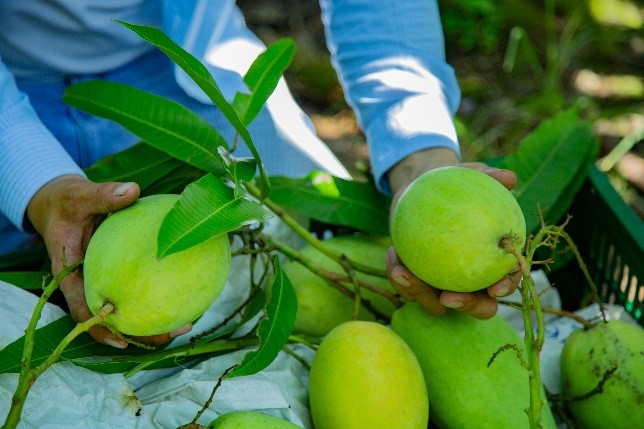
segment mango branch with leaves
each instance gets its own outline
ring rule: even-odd
[[[539,223],[522,214],[544,201],[548,208],[541,213],[543,223],[564,214],[596,149],[588,127],[570,110],[543,124],[515,153],[497,162],[516,172],[520,179],[513,196],[505,189],[503,199],[513,204],[493,208],[492,213],[477,209],[467,237],[458,237],[462,247],[449,249],[444,242],[427,245],[421,241],[434,233],[418,213],[438,214],[439,208],[424,205],[428,191],[418,180],[420,196],[402,197],[395,210],[410,213],[413,218],[395,217],[389,230],[389,198],[378,192],[372,184],[337,178],[318,170],[303,178],[268,176],[247,127],[265,104],[294,55],[295,44],[289,39],[279,40],[258,57],[244,77],[249,93],[238,93],[230,104],[203,65],[156,28],[121,23],[164,52],[200,87],[236,130],[231,146],[208,122],[180,104],[126,85],[104,81],[87,81],[68,87],[64,100],[71,106],[114,121],[141,138],[142,142],[93,166],[85,172],[94,181],[132,181],[140,184],[143,197],[131,207],[110,216],[95,234],[96,251],[89,249],[85,262],[88,302],[97,311],[108,303],[114,309],[95,323],[108,323],[128,336],[152,335],[169,331],[198,318],[217,298],[227,278],[231,256],[248,256],[250,276],[247,298],[222,323],[196,335],[188,345],[152,350],[134,348],[125,352],[94,345],[86,335],[69,342],[59,335],[65,331],[81,332],[68,317],[28,335],[60,340],[66,350],[52,351],[24,339],[0,351],[10,362],[66,359],[90,369],[132,375],[142,370],[166,367],[242,349],[249,351],[223,378],[251,375],[265,369],[290,342],[316,347],[339,322],[360,319],[387,324],[409,344],[423,371],[414,387],[386,380],[392,392],[407,386],[423,401],[431,401],[433,412],[447,424],[452,419],[473,416],[453,406],[452,397],[463,387],[448,380],[436,384],[431,367],[446,357],[425,356],[426,350],[441,350],[446,347],[427,343],[441,338],[451,344],[449,350],[469,354],[472,343],[485,343],[475,356],[484,365],[495,355],[487,374],[498,371],[512,386],[493,386],[480,380],[481,397],[525,398],[525,404],[508,413],[500,399],[500,409],[487,413],[513,422],[528,422],[530,427],[548,427],[551,417],[541,386],[538,366],[544,326],[539,300],[529,277],[535,249],[560,232],[537,233],[523,256],[526,231],[533,234]],[[525,282],[521,289],[526,335],[524,360],[503,361],[510,353],[495,353],[506,344],[516,344],[516,332],[496,316],[492,325],[484,325],[469,316],[451,311],[435,320],[399,295],[386,280],[385,253],[393,241],[406,265],[428,284],[447,289],[457,283],[465,291],[480,290],[509,272],[519,259]],[[124,277],[143,278],[149,275],[141,267],[166,265],[154,285],[172,285],[167,292],[157,287],[128,307],[127,291],[116,297],[109,289],[109,283],[127,284],[127,280],[101,261],[103,253],[109,253],[122,268],[138,261]],[[456,174],[446,182],[463,183],[463,175],[478,184],[472,196],[457,195],[456,201],[485,200],[476,207],[489,206],[490,195],[481,191],[490,181],[501,185],[482,173],[455,167],[440,171]],[[265,232],[265,225],[278,219],[306,245],[297,249]],[[326,240],[312,233],[302,218],[359,232]],[[304,310],[307,292],[313,308],[322,295],[328,305],[315,315]],[[141,301],[154,301],[157,320],[137,308]],[[310,398],[315,425],[321,427],[318,409],[324,408],[323,401]],[[253,158],[234,157],[239,138],[249,149]],[[239,338],[232,336],[249,323],[254,323],[251,333]],[[537,338],[532,338],[531,312],[537,313]],[[105,359],[100,362],[87,361],[88,349]],[[122,225],[129,225],[122,242],[114,239]],[[497,265],[491,272],[476,271],[479,265]],[[441,197],[452,197],[465,189],[449,189]],[[450,231],[432,216],[435,230]],[[123,254],[122,248],[140,251],[137,257]],[[415,415],[426,428],[428,413]],[[20,388],[19,402],[24,403],[28,389]],[[500,223],[512,225],[509,231],[497,232]],[[440,273],[438,278],[423,276],[426,270]],[[384,407],[369,418],[383,418]],[[35,356],[20,354],[27,349],[35,350]],[[569,139],[581,142],[570,150]],[[529,374],[527,383],[513,382]],[[191,291],[179,294],[177,284]],[[437,384],[444,389],[440,392],[431,391]],[[393,349],[406,348],[394,341]],[[365,374],[365,380],[373,380],[374,374]],[[343,416],[357,414],[343,409]],[[573,157],[579,163],[570,168]],[[9,362],[1,371],[11,370]],[[551,192],[556,185],[562,192]],[[549,192],[534,192],[545,187]]]

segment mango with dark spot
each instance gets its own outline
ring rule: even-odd
[[[586,330],[578,329],[571,334],[564,345],[561,356],[561,377],[563,392],[568,401],[568,408],[574,419],[575,427],[579,429],[609,428],[614,429],[633,429],[644,425],[644,328],[618,319],[606,322],[601,322]]]

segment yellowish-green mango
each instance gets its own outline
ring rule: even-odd
[[[469,292],[483,289],[495,283],[511,272],[517,264],[517,259],[498,244],[504,238],[508,238],[517,250],[522,251],[526,238],[526,224],[521,208],[512,193],[499,182],[481,171],[459,166],[446,166],[429,171],[420,176],[405,190],[395,207],[392,215],[391,238],[400,258],[409,270],[428,284],[442,290]]]
[[[253,411],[234,411],[220,416],[207,427],[214,429],[301,429],[300,427],[288,421],[272,416]]]
[[[342,323],[353,319],[354,300],[328,284],[326,280],[315,274],[299,263],[292,261],[284,265],[284,270],[294,287],[298,305],[294,332],[317,336],[324,336],[333,328]],[[337,236],[324,241],[325,245],[346,255],[351,259],[362,264],[384,271],[386,266],[386,253],[391,243],[388,237],[357,234]],[[344,268],[309,244],[300,250],[303,256],[309,258],[317,265],[327,270],[340,274],[345,274]],[[378,311],[387,316],[391,315],[395,306],[381,295],[361,288],[361,297],[371,303]],[[357,278],[390,292],[395,292],[387,279],[357,272]],[[375,321],[375,316],[362,307],[359,319]],[[353,283],[343,283],[349,290],[353,290]]]
[[[574,418],[575,427],[579,429],[631,429],[644,426],[644,328],[621,320],[614,320],[606,323],[602,322],[587,330],[579,329],[573,332],[565,342],[560,361],[562,387],[565,397],[571,398],[584,396],[596,389],[603,377],[610,371],[615,370],[606,381],[601,392],[583,399],[569,402],[568,406]]]
[[[418,304],[410,301],[394,312],[391,327],[413,350],[421,366],[427,387],[431,420],[440,428],[471,429],[529,428],[529,421],[525,411],[529,405],[529,385],[527,369],[522,366],[514,351],[510,350],[500,353],[488,368],[488,363],[497,350],[507,344],[514,344],[526,353],[523,342],[513,327],[502,317],[497,315],[488,320],[480,320],[466,314],[451,310],[441,316],[431,316]],[[556,428],[554,417],[546,401],[542,414],[542,424],[544,428]],[[545,392],[541,394],[545,401]]]
[[[386,326],[371,321],[350,321],[341,324],[331,330],[321,343],[312,363],[309,384],[309,400],[313,422],[316,429],[426,429],[428,422],[428,399],[421,369],[413,353],[403,340]]]
[[[231,253],[227,234],[218,235],[190,248],[161,258],[157,258],[157,236],[162,220],[178,200],[178,195],[163,194],[141,198],[131,206],[113,213],[100,224],[91,239],[87,249],[83,267],[86,300],[91,311],[96,314],[108,301],[115,306],[115,311],[107,316],[106,322],[124,334],[139,336],[156,335],[173,331],[197,319],[208,309],[219,295],[224,286],[229,273]]]

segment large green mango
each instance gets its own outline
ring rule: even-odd
[[[220,234],[187,249],[159,258],[157,254],[157,237],[163,220],[178,201],[180,195],[170,194],[158,194],[141,198],[133,204],[108,216],[99,226],[89,242],[83,266],[86,302],[94,315],[108,302],[114,304],[115,310],[106,317],[105,322],[123,334],[138,336],[156,335],[173,331],[197,319],[212,305],[223,289],[229,274],[231,254],[228,234]]]
[[[290,262],[284,265],[284,270],[294,287],[298,306],[294,333],[303,333],[316,336],[324,336],[334,327],[353,318],[354,300],[333,287],[326,281],[297,262]],[[324,241],[325,245],[359,263],[385,271],[387,249],[390,245],[390,238],[358,234],[337,236]],[[345,274],[344,268],[309,244],[300,250],[302,254],[324,269],[340,274]],[[362,288],[361,296],[364,300],[368,300],[375,308],[386,316],[391,316],[395,306],[381,295]],[[391,292],[395,292],[387,279],[357,272],[357,277],[373,285]],[[376,318],[363,307],[360,313],[359,319],[372,321]],[[343,283],[349,290],[353,290],[352,283]]]
[[[409,302],[393,313],[391,328],[402,337],[414,352],[422,368],[428,392],[430,417],[439,428],[469,429],[517,429],[530,427],[526,411],[529,405],[529,388],[528,371],[521,364],[514,351],[510,350],[500,353],[488,368],[488,362],[497,350],[507,344],[514,344],[526,353],[523,342],[513,327],[499,315],[487,320],[480,320],[466,314],[451,310],[441,316],[430,316],[418,303]],[[554,417],[546,401],[542,414],[542,424],[544,428],[556,428]]]
[[[404,341],[389,328],[376,322],[362,321],[348,321],[334,328],[322,341],[312,363],[309,382],[309,403],[315,429],[426,429],[428,424],[428,413],[427,394],[422,372],[416,357]]]
[[[581,429],[603,428],[618,429],[632,429],[644,426],[644,328],[624,321],[614,320],[606,323],[602,322],[587,330],[579,329],[573,332],[566,341],[561,356],[561,376],[563,392],[568,398],[584,396],[596,389],[603,377],[610,371],[615,370],[604,383],[602,391],[584,399],[570,402],[568,406],[574,417],[575,427]]]

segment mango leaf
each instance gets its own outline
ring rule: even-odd
[[[167,193],[179,194],[184,191],[185,187],[191,183],[199,179],[205,175],[203,171],[191,167],[186,164],[177,168],[164,176],[144,190],[141,194],[141,196],[160,194],[169,194]]]
[[[223,148],[220,148],[220,155],[226,164],[228,168],[229,173],[235,182],[237,189],[241,189],[239,182],[244,181],[249,182],[253,180],[256,171],[257,163],[254,158],[238,157],[233,156],[232,154]]]
[[[125,150],[106,157],[84,170],[89,179],[96,182],[136,182],[143,191],[184,163],[164,152],[149,145],[143,141]]]
[[[195,359],[214,356],[258,344],[258,338],[241,338],[235,339],[220,338],[198,345],[194,345],[190,343],[170,348],[148,351],[138,355],[134,354],[130,355],[125,354],[105,357],[90,356],[70,359],[71,363],[102,373],[124,373],[125,377],[130,377],[137,372],[144,369],[150,369],[169,368],[182,366]]]
[[[261,188],[263,195],[268,195],[269,185],[261,159],[250,134],[232,106],[225,98],[206,67],[197,59],[172,40],[159,29],[147,26],[130,24],[122,21],[117,21],[134,32],[144,40],[160,49],[186,73],[204,92],[224,115],[244,141],[248,147],[256,161],[260,171]]]
[[[293,40],[289,38],[283,38],[270,45],[263,53],[259,55],[251,65],[244,77],[244,81],[251,91],[250,97],[249,95],[238,93],[235,98],[233,105],[243,123],[247,125],[252,122],[266,102],[269,97],[275,89],[281,77],[290,64],[295,54],[295,44]]]
[[[231,332],[225,331],[209,338],[206,342],[195,346],[187,344],[170,348],[158,347],[155,351],[136,347],[132,345],[123,350],[97,343],[88,334],[83,334],[72,341],[62,354],[61,360],[70,361],[75,364],[102,373],[130,373],[137,367],[141,366],[147,369],[177,367],[200,356],[229,352],[258,343],[257,338],[229,340],[221,337],[229,336]],[[43,362],[66,335],[76,324],[70,316],[65,316],[36,330],[34,351],[32,357],[32,368]],[[0,373],[16,373],[20,371],[22,355],[24,344],[24,336],[0,350]]]
[[[351,227],[368,232],[383,235],[388,235],[388,223],[390,202],[389,198],[380,193],[371,182],[364,183],[342,179],[321,171],[314,171],[305,177],[296,179],[276,176],[270,178],[272,190],[270,199],[282,206],[301,213],[310,218],[329,224]]]
[[[67,315],[36,330],[32,360],[32,367],[36,366],[44,361],[61,341],[74,327],[76,323],[71,316]],[[138,355],[148,353],[150,351],[134,347],[129,347],[125,350],[118,349],[98,343],[87,334],[81,334],[65,349],[61,356],[62,360],[93,356],[110,356],[127,354]],[[24,345],[24,335],[0,351],[0,373],[16,373],[20,371],[21,362]]]
[[[4,281],[22,289],[29,290],[40,290],[43,286],[43,278],[50,277],[51,273],[44,271],[12,271],[8,272],[0,272],[0,281]]]
[[[115,121],[156,148],[180,160],[206,171],[221,175],[225,169],[225,164],[216,149],[221,146],[228,148],[225,140],[210,124],[185,107],[166,98],[145,92],[124,84],[106,81],[86,81],[67,87],[63,98],[67,104],[93,114]]]
[[[590,148],[586,154],[586,159],[580,161],[581,166],[577,173],[560,194],[554,203],[550,206],[545,219],[548,223],[553,224],[559,222],[568,212],[575,197],[581,188],[589,173],[589,167],[594,164],[599,151],[599,147],[593,135],[590,124],[586,125],[586,136],[582,137],[580,132],[580,138],[587,138],[594,143]]]
[[[524,213],[527,231],[531,233],[536,231],[540,224],[538,213],[539,208],[547,222],[556,222],[563,213],[568,209],[574,195],[583,181],[588,163],[593,161],[597,148],[597,143],[593,136],[590,125],[580,120],[574,110],[568,110],[542,123],[538,128],[522,141],[518,149],[500,162],[499,167],[512,170],[517,174],[518,181],[513,191]]]
[[[269,295],[264,316],[258,325],[258,334],[260,341],[259,348],[247,353],[240,364],[227,375],[228,378],[250,375],[258,372],[269,366],[286,344],[295,324],[297,305],[295,292],[290,281],[283,271],[277,258],[273,258],[275,277],[267,291]]]
[[[263,206],[249,199],[241,197],[234,197],[234,190],[209,173],[202,178],[186,187],[179,200],[163,220],[159,231],[157,255],[161,257],[183,250],[202,242],[214,236],[226,233],[244,225],[265,220],[272,216]]]

